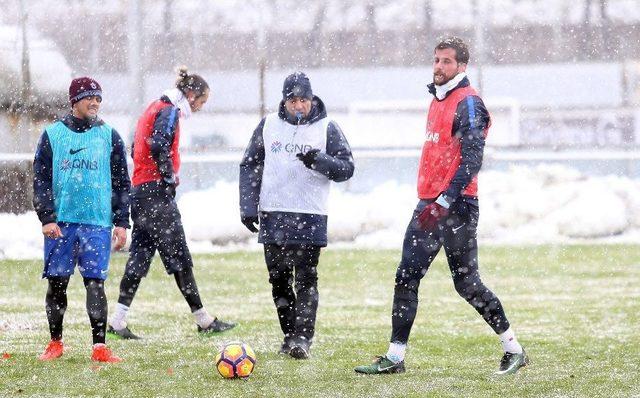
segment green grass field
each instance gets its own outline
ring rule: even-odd
[[[482,247],[480,257],[483,280],[501,299],[516,333],[530,355],[532,364],[516,375],[499,378],[492,376],[501,355],[498,339],[472,308],[456,294],[442,254],[435,262],[421,285],[421,304],[406,359],[407,373],[399,375],[363,376],[354,374],[353,367],[385,352],[390,332],[390,308],[398,251],[367,251],[325,250],[320,261],[320,304],[316,337],[310,361],[299,361],[276,354],[281,338],[261,253],[237,253],[197,256],[195,270],[205,305],[216,315],[240,322],[239,328],[211,338],[199,337],[189,311],[173,281],[156,262],[148,278],[144,280],[128,319],[132,329],[146,337],[140,341],[107,341],[117,354],[126,359],[122,364],[97,366],[90,361],[90,331],[84,305],[84,287],[77,273],[69,288],[69,306],[65,319],[66,354],[59,360],[45,364],[36,359],[48,340],[44,303],[46,284],[40,277],[40,261],[0,261],[0,353],[10,353],[11,359],[0,359],[0,397],[40,396],[187,397],[237,396],[328,397],[380,396],[489,397],[621,397],[640,396],[640,246],[600,246]],[[259,361],[253,375],[248,380],[224,380],[217,374],[213,362],[214,354],[224,342],[241,339],[254,347]],[[115,256],[107,286],[111,310],[116,302],[118,284],[126,257]]]

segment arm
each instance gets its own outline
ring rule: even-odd
[[[52,179],[53,175],[52,168],[52,160],[53,156],[51,146],[46,129],[41,137],[36,150],[33,166],[34,177],[33,182],[33,205],[39,219],[43,225],[56,222],[57,217],[54,205]]]
[[[321,173],[331,180],[337,182],[342,182],[347,180],[352,177],[355,167],[350,147],[343,133],[337,123],[333,121],[329,123],[327,130],[327,136],[326,153],[318,153],[314,162],[313,161],[312,169]]]
[[[259,198],[261,186],[265,155],[265,151],[263,137],[263,130],[265,119],[263,119],[256,128],[246,149],[242,160],[240,164],[239,187],[240,193],[240,209],[241,217],[257,217],[258,213]]]
[[[129,228],[129,198],[130,182],[126,157],[125,144],[115,129],[112,132],[111,170],[112,194],[111,202],[113,217],[113,224],[117,227]]]
[[[459,137],[461,145],[461,162],[448,188],[444,193],[446,202],[450,204],[459,197],[462,191],[479,172],[482,164],[485,141],[484,133],[490,122],[490,116],[485,106],[480,98],[476,96],[469,96],[459,103],[457,108],[453,126],[453,131],[456,137]]]
[[[170,156],[171,148],[174,139],[174,135],[179,119],[179,111],[177,107],[173,106],[169,106],[162,109],[157,115],[155,120],[151,137],[150,150],[152,156],[157,165],[160,174],[166,182],[173,182],[175,179],[172,160]]]

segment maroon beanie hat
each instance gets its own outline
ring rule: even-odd
[[[69,89],[69,100],[72,106],[77,102],[86,97],[91,96],[99,96],[102,100],[102,92],[101,87],[98,82],[93,79],[89,77],[80,77],[72,80]]]

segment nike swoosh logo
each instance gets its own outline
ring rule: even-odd
[[[458,231],[458,230],[466,225],[466,223],[464,223],[459,226],[455,228],[452,228],[452,232],[454,232],[454,233]]]
[[[395,366],[397,365],[396,364],[386,367],[382,367],[378,365],[378,370],[379,372],[388,370],[394,367]]]
[[[76,149],[78,150],[70,149],[69,153],[72,155],[73,155],[83,150],[87,149],[85,146],[84,148]]]

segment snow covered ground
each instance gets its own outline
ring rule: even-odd
[[[481,173],[480,180],[481,211],[479,235],[482,244],[524,244],[598,242],[604,243],[619,242],[640,243],[640,180],[614,176],[591,177],[566,167],[548,164],[539,166],[513,168],[505,172],[488,170]],[[378,185],[368,193],[358,194],[344,192],[339,185],[334,186],[330,198],[329,235],[332,247],[399,249],[411,213],[417,201],[414,185],[388,181]],[[219,181],[210,189],[186,193],[178,200],[192,251],[201,252],[260,249],[253,237],[239,221],[237,184],[230,182]],[[33,212],[21,215],[0,214],[0,221],[5,233],[0,235],[0,258],[41,258],[42,239],[39,222]]]

